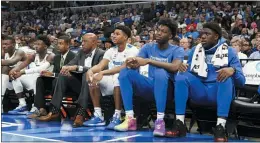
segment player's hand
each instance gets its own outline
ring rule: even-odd
[[[223,68],[215,72],[219,73],[218,74],[217,77],[217,81],[221,82],[225,81],[225,80],[233,75],[235,71],[234,69],[230,67],[225,67],[227,68]]]
[[[90,86],[98,86],[99,82],[101,81],[103,77],[103,73],[102,72],[98,72],[100,73],[94,75],[92,82],[91,81]]]
[[[93,79],[94,74],[91,69],[89,69],[86,74],[86,79],[88,83],[90,83],[94,80]]]
[[[181,72],[186,72],[188,68],[189,65],[185,63],[182,63],[179,68],[178,71]]]
[[[41,72],[41,76],[50,77],[54,76],[53,75],[53,73],[49,71],[46,70]]]

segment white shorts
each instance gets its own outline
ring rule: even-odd
[[[36,83],[38,76],[39,78],[39,73],[34,73],[36,74],[27,74],[23,75],[20,77],[12,81],[12,83],[14,90],[16,94],[19,93],[23,92],[23,89],[26,88],[28,90],[33,90],[35,95],[36,91]]]
[[[113,95],[114,87],[119,87],[119,82],[118,78],[119,74],[118,73],[116,74],[107,76],[103,76],[103,77],[99,83],[101,94],[102,92],[102,96]]]

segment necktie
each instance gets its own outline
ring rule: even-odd
[[[64,64],[64,60],[63,56],[61,56],[60,67],[61,69]]]
[[[92,52],[88,54],[87,53],[86,58],[87,58],[92,56]]]

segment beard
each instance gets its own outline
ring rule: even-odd
[[[205,50],[208,50],[216,45],[215,43],[205,43],[201,45],[203,46]]]

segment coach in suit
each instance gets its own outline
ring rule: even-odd
[[[32,109],[33,113],[28,116],[28,118],[34,118],[47,115],[47,113],[45,107],[45,101],[44,97],[46,93],[46,90],[50,90],[52,96],[54,90],[58,75],[59,74],[62,67],[70,62],[75,56],[76,55],[72,52],[71,52],[69,47],[70,43],[70,37],[68,36],[62,36],[58,38],[58,51],[60,54],[55,55],[53,62],[53,72],[49,71],[46,70],[41,72],[41,76],[37,78],[36,85],[36,94],[34,100],[34,109]]]
[[[104,51],[98,48],[97,47],[97,36],[92,33],[88,33],[83,36],[82,47],[82,49],[78,52],[77,56],[68,64],[61,69],[55,88],[52,100],[51,101],[52,107],[48,115],[38,118],[39,120],[44,121],[48,121],[53,120],[59,118],[59,110],[61,106],[63,96],[64,96],[67,89],[71,90],[79,95],[77,103],[80,106],[75,120],[74,122],[74,126],[82,126],[84,120],[85,114],[85,112],[87,108],[89,92],[89,87],[87,82],[86,81],[86,74],[87,70],[91,68],[92,66],[96,65],[102,60],[104,53]],[[75,74],[75,72],[78,73],[82,73],[82,76],[77,76],[80,74]]]

